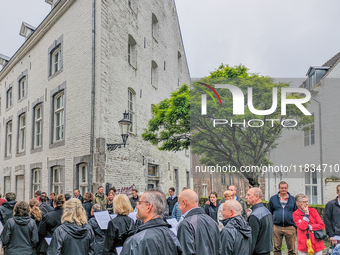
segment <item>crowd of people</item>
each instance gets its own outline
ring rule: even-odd
[[[334,249],[333,255],[340,255],[340,185],[337,186],[337,198],[327,203],[323,222],[316,209],[309,207],[308,197],[303,194],[292,196],[288,191],[288,183],[281,181],[278,194],[271,197],[267,209],[262,202],[262,191],[258,188],[249,189],[244,200],[237,195],[237,187],[233,185],[223,193],[223,198],[218,202],[218,193],[212,192],[203,208],[199,204],[198,196],[193,190],[185,188],[176,196],[174,188],[170,188],[168,199],[161,191],[149,190],[140,195],[136,189],[132,190],[131,198],[123,194],[116,195],[115,187],[110,188],[108,194],[104,194],[104,188],[100,186],[96,194],[87,192],[82,196],[77,188],[74,192],[74,196],[51,193],[49,198],[45,192],[35,191],[35,197],[28,202],[16,200],[16,194],[12,192],[5,193],[5,199],[0,198],[0,218],[3,228],[0,238],[5,255],[16,254],[38,255],[73,254],[120,254],[124,255],[161,254],[175,254],[220,255],[240,254],[269,255],[274,245],[274,255],[281,254],[282,239],[285,237],[289,254],[296,254],[296,241],[298,254],[309,254],[312,248],[315,255],[321,255],[325,247],[323,241],[325,227]],[[105,210],[118,215],[110,220],[106,229],[100,226],[94,214]],[[167,219],[174,218],[178,221],[176,232],[172,231]],[[136,211],[137,220],[132,219],[129,214]]]

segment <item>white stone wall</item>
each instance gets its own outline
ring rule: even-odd
[[[339,95],[340,97],[340,64],[338,63],[328,74],[322,81],[320,86],[313,88],[312,97],[321,103],[321,118],[322,140],[322,152],[323,156],[322,163],[329,165],[323,174],[323,181],[321,178],[321,173],[318,171],[317,191],[318,189],[318,203],[321,204],[322,185],[323,183],[324,204],[336,196],[335,182],[329,183],[325,182],[325,178],[334,177],[340,178],[340,171],[336,173],[334,168],[335,164],[340,164],[339,157],[339,152],[340,148],[338,127],[340,124],[340,114],[338,110],[340,107]],[[304,134],[302,130],[296,131],[283,131],[282,136],[278,142],[278,147],[270,153],[270,160],[276,165],[284,165],[289,166],[292,164],[298,166],[308,164],[320,165],[320,149],[319,106],[312,98],[307,108],[315,117],[315,145],[304,146]],[[266,199],[278,192],[278,183],[282,180],[286,181],[289,185],[289,190],[293,196],[299,193],[305,193],[305,174],[295,175],[284,173],[281,175],[277,173],[275,179],[271,173],[270,181],[266,173]],[[332,172],[330,170],[330,165],[334,166]]]

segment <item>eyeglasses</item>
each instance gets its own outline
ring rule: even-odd
[[[300,203],[307,204],[309,202],[307,201],[300,201]]]
[[[137,206],[144,202],[145,204],[149,204],[149,202],[147,201],[138,201],[137,204]]]

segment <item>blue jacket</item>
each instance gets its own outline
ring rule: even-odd
[[[279,196],[278,194],[271,197],[268,205],[268,209],[273,215],[273,221],[274,225],[281,226],[281,227],[294,226],[296,227],[293,217],[293,212],[298,209],[297,208],[294,197],[288,193],[289,196],[287,204],[284,209],[280,202]]]
[[[182,215],[182,214],[179,208],[179,204],[177,201],[173,208],[172,213],[173,214],[171,214],[174,219],[175,217],[177,221],[179,221]]]

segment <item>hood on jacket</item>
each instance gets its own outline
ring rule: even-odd
[[[15,205],[17,202],[18,201],[7,201],[9,202],[5,202],[1,205],[3,206],[8,209],[9,209],[13,210]]]
[[[31,218],[27,216],[25,217],[14,216],[13,219],[18,225],[27,225],[30,221]]]
[[[241,215],[238,215],[238,216],[227,219],[221,221],[226,228],[230,227],[234,228],[239,232],[246,238],[249,238],[251,235],[251,228],[243,218]]]
[[[147,221],[149,222],[144,223],[141,225],[136,229],[130,230],[121,234],[120,237],[121,238],[125,238],[125,239],[133,235],[142,231],[150,228],[161,227],[166,227],[171,228],[171,226],[165,219],[161,218],[156,218],[154,219]]]
[[[64,230],[74,238],[79,239],[80,239],[84,238],[87,234],[87,229],[85,224],[79,226],[75,223],[66,222],[61,225],[61,226]]]
[[[103,198],[105,195],[105,193],[103,193],[102,197],[98,192],[97,194],[96,192],[95,197]]]

